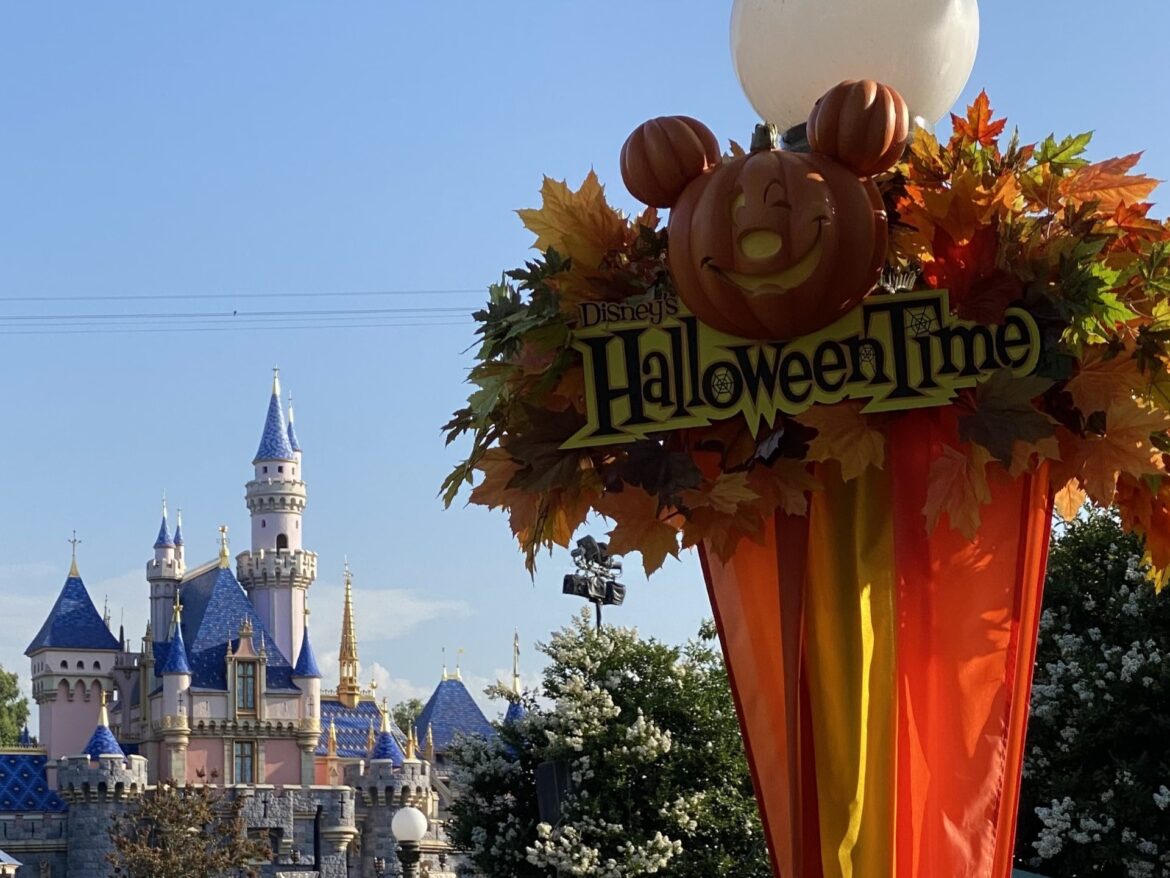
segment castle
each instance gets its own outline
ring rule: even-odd
[[[375,859],[396,860],[389,826],[396,809],[408,804],[424,811],[431,825],[422,844],[424,875],[453,875],[458,858],[444,839],[443,816],[452,796],[444,767],[444,753],[456,734],[495,734],[457,672],[443,678],[414,724],[403,732],[372,691],[359,685],[351,574],[347,564],[337,686],[325,691],[311,640],[306,596],[317,575],[317,554],[304,548],[302,525],[307,496],[291,401],[285,418],[277,372],[245,496],[251,519],[251,548],[231,558],[226,528],[221,527],[218,558],[188,566],[179,515],[172,532],[165,507],[146,573],[151,607],[140,649],[136,649],[99,614],[81,578],[74,553],[68,577],[47,619],[29,646],[33,696],[39,708],[39,735],[0,753],[0,869],[8,858],[19,862],[18,878],[94,878],[110,874],[108,827],[157,783],[217,783],[244,799],[248,832],[270,840],[274,856],[264,875],[330,878],[376,878]]]

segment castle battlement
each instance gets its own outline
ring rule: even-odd
[[[146,576],[148,580],[165,579],[178,580],[182,578],[185,568],[181,560],[171,557],[172,558],[152,559],[146,563]]]
[[[365,760],[356,764],[346,765],[344,773],[345,783],[354,788],[363,806],[391,805],[397,807],[407,804],[418,806],[431,792],[430,765],[423,761],[409,758],[400,766],[396,766],[389,760]]]
[[[141,794],[147,787],[147,761],[145,757],[134,755],[126,757],[114,755],[104,755],[93,761],[85,754],[57,760],[57,781],[58,791],[63,800],[71,804],[117,800]]]
[[[237,578],[242,582],[253,586],[291,582],[307,586],[317,576],[317,554],[303,549],[291,550],[260,550],[241,552],[237,557]]]

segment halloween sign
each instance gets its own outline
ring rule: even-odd
[[[631,441],[659,432],[702,425],[735,416],[744,416],[754,436],[762,424],[772,427],[778,413],[795,416],[815,405],[853,399],[866,400],[862,413],[903,410],[950,403],[960,388],[972,387],[1003,369],[1018,377],[1031,374],[1040,359],[1041,341],[1037,325],[1025,309],[1008,308],[1000,325],[986,326],[954,317],[944,290],[907,294],[871,296],[831,326],[794,340],[764,342],[731,336],[704,325],[673,297],[626,307],[585,303],[579,306],[581,328],[574,335],[574,346],[583,355],[587,424],[562,446],[566,449]]]

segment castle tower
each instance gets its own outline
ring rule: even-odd
[[[169,531],[166,501],[164,495],[161,521],[154,547],[154,557],[146,564],[146,576],[150,589],[150,619],[153,630],[161,634],[166,631],[171,618],[173,608],[178,599],[179,585],[184,572],[180,549]]]
[[[45,622],[25,651],[31,665],[32,693],[39,709],[39,740],[47,752],[50,767],[58,757],[80,754],[86,741],[86,736],[98,717],[100,695],[113,684],[111,674],[120,645],[99,614],[79,574],[76,559],[76,546],[79,541],[74,538],[71,566],[65,583]]]
[[[507,697],[508,705],[504,718],[504,724],[508,725],[523,719],[526,715],[526,710],[522,702],[522,692],[519,669],[520,644],[518,631],[514,631],[513,644],[513,663],[512,678]]]
[[[355,708],[361,698],[361,688],[358,681],[359,665],[352,601],[352,577],[347,561],[344,572],[345,591],[344,596],[343,620],[339,656],[339,683],[337,689],[338,700],[347,708]]]
[[[295,664],[303,637],[306,592],[316,577],[317,555],[304,549],[302,543],[302,518],[307,496],[306,487],[301,475],[299,443],[294,450],[295,433],[286,425],[280,399],[279,372],[274,370],[273,386],[260,444],[253,462],[254,474],[246,486],[246,502],[251,516],[252,530],[251,549],[237,555],[237,578],[246,590],[261,619],[283,655]]]
[[[293,682],[301,691],[301,712],[300,729],[297,739],[301,754],[301,783],[307,785],[315,783],[315,752],[321,733],[320,715],[321,675],[310,640],[308,621],[310,611],[306,606],[304,630],[298,657],[292,675]]]
[[[103,691],[97,726],[81,754],[60,759],[57,763],[58,792],[69,805],[67,820],[68,838],[79,840],[67,846],[66,878],[103,878],[112,874],[112,866],[105,860],[113,847],[108,831],[115,821],[127,813],[133,802],[145,790],[147,783],[146,758],[135,755],[126,757],[110,729]]]
[[[182,633],[181,619],[182,603],[174,604],[167,654],[159,670],[163,680],[163,705],[162,728],[163,741],[161,773],[162,777],[178,784],[186,783],[186,767],[190,728],[188,704],[192,674]]]

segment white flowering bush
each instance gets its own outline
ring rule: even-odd
[[[1170,878],[1170,640],[1170,588],[1158,596],[1145,578],[1141,540],[1125,533],[1109,513],[1095,512],[1074,521],[1055,536],[1050,556],[1030,714],[1016,855],[1021,861],[1045,875],[1073,878],[1102,875],[1111,878]]]
[[[587,612],[539,647],[549,658],[540,693],[525,693],[526,718],[500,728],[496,740],[461,739],[448,754],[459,794],[448,829],[456,845],[466,850],[477,872],[487,878],[557,878],[574,875],[595,878],[634,878],[638,876],[770,878],[771,873],[725,669],[708,625],[698,640],[679,648],[640,638],[634,629],[607,626],[597,633]],[[535,766],[548,761],[565,763],[571,785],[556,825],[542,822],[537,806]]]

